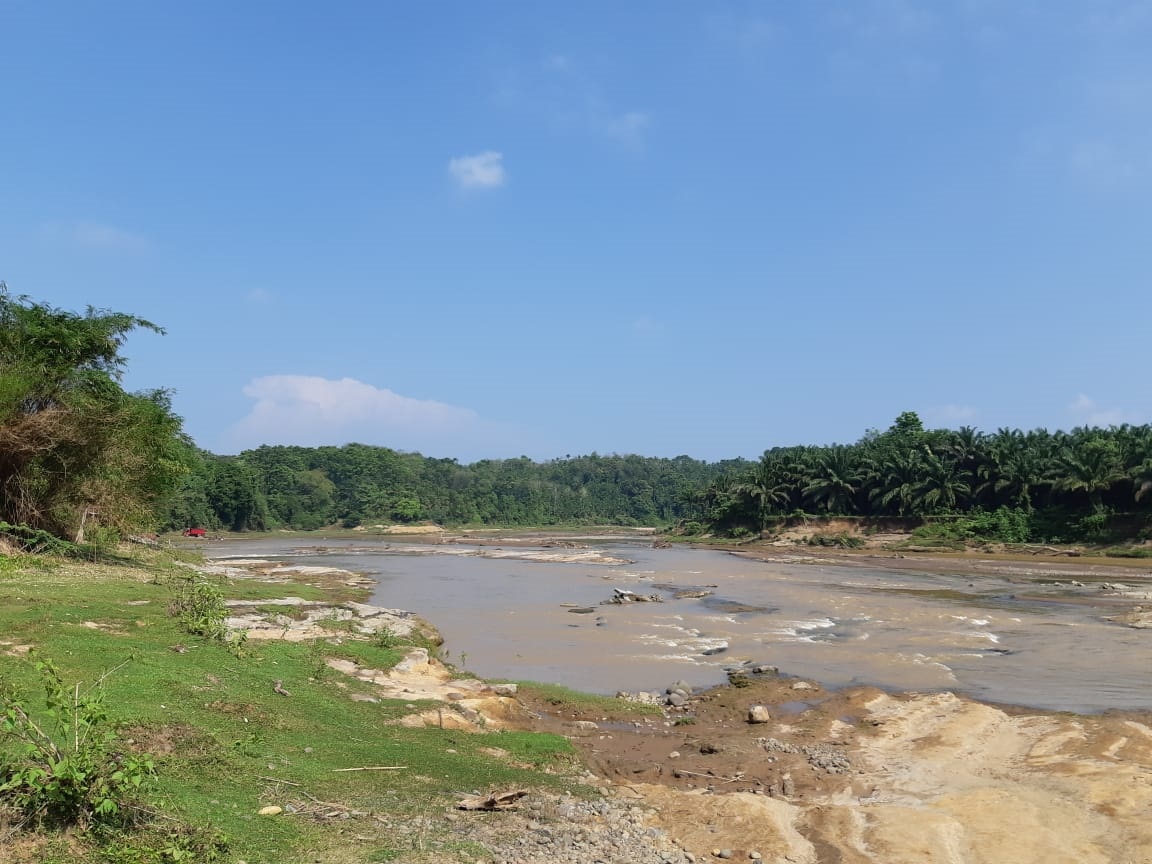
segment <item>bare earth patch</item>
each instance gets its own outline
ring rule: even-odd
[[[687,850],[704,857],[727,849],[735,860],[749,860],[749,853],[804,864],[832,861],[855,864],[1052,862],[1056,864],[1147,864],[1152,852],[1152,716],[1119,714],[1094,717],[1023,712],[981,704],[949,693],[891,695],[867,688],[834,692],[793,689],[796,681],[772,676],[742,688],[724,687],[696,695],[668,718],[619,723],[575,714],[551,719],[553,729],[566,728],[594,770],[612,782],[619,795],[637,796],[656,810],[653,819]],[[749,707],[764,706],[768,722],[749,723]]]

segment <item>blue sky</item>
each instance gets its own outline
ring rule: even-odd
[[[461,459],[622,452],[707,458],[754,457],[771,445],[849,441],[914,409],[931,425],[1034,428],[1152,421],[1147,355],[1152,312],[1152,6],[1147,0],[852,0],[848,2],[314,3],[7,2],[0,11],[6,73],[0,81],[0,275],[11,291],[74,310],[90,305],[134,313],[165,326],[168,335],[134,334],[127,346],[130,388],[167,387],[197,444],[222,454],[265,443],[371,443]]]

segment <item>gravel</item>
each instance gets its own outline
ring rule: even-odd
[[[468,814],[455,822],[454,831],[489,850],[489,856],[473,859],[486,864],[648,864],[685,864],[699,860],[675,844],[664,830],[648,825],[648,808],[609,797],[590,801],[567,796],[534,793],[523,808],[517,812]]]

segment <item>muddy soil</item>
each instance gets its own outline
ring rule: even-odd
[[[829,692],[809,682],[772,674],[690,695],[684,707],[665,709],[665,716],[639,719],[571,709],[556,716],[545,703],[531,706],[541,716],[539,727],[569,735],[590,767],[622,794],[640,797],[655,810],[655,821],[687,850],[706,859],[727,851],[737,861],[755,850],[767,860],[853,864],[1055,862],[1148,863],[1152,855],[1152,712],[1116,712],[1094,717],[1034,712],[983,704],[947,693],[891,695],[868,687]],[[751,707],[763,706],[756,720],[749,722]]]

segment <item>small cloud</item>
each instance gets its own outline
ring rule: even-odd
[[[482,419],[475,411],[437,401],[412,398],[352,378],[328,379],[322,377],[284,374],[254,378],[242,390],[254,403],[248,413],[224,434],[223,447],[236,451],[267,444],[308,446],[339,445],[353,441],[403,450],[456,457],[504,455],[522,444],[523,431]]]
[[[975,407],[963,404],[947,404],[926,409],[923,413],[929,425],[938,425],[946,427],[969,424],[977,419],[979,412]]]
[[[714,39],[723,45],[726,54],[733,56],[750,69],[762,66],[766,60],[776,53],[787,37],[787,33],[778,21],[760,16],[748,17],[713,16],[706,19],[706,27]]]
[[[66,245],[85,250],[128,253],[139,253],[145,251],[149,245],[148,241],[141,235],[106,224],[83,221],[46,223],[42,228],[42,234],[49,242],[60,245]]]
[[[618,116],[601,118],[599,122],[603,125],[604,134],[632,147],[638,147],[642,142],[642,137],[650,122],[649,115],[643,112],[631,111]]]
[[[246,298],[249,303],[257,305],[266,305],[271,303],[275,296],[269,291],[263,288],[257,287],[252,289],[247,293]]]
[[[643,145],[643,136],[652,123],[650,113],[636,109],[625,109],[607,94],[597,75],[593,74],[586,64],[567,54],[552,53],[537,61],[528,74],[516,69],[506,71],[502,82],[493,95],[494,100],[506,109],[527,112],[551,123],[558,130],[610,139],[634,149]]]
[[[633,321],[632,328],[637,335],[646,336],[658,335],[664,332],[665,328],[663,324],[647,316],[643,316]]]
[[[453,158],[449,161],[448,170],[461,188],[495,188],[503,186],[506,181],[506,174],[503,163],[503,154],[496,151],[487,151],[478,154]]]
[[[1074,416],[1080,425],[1091,427],[1107,427],[1139,422],[1137,418],[1127,412],[1117,408],[1103,408],[1092,398],[1082,393],[1077,395],[1076,399],[1066,406],[1068,412]]]

